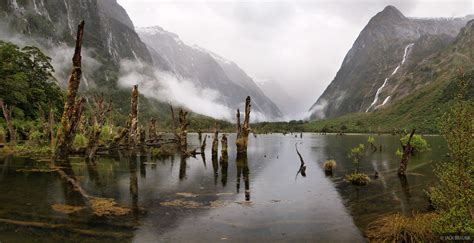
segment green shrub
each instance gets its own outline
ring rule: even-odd
[[[87,139],[84,135],[80,134],[76,134],[75,138],[74,136],[73,147],[76,148],[82,148],[87,146]]]
[[[110,131],[111,127],[108,125],[104,125],[101,130],[100,137],[100,142],[105,144],[110,143],[113,139],[114,135],[113,131],[111,135]]]
[[[419,135],[414,135],[410,143],[415,153],[416,152],[423,152],[429,150],[429,146],[426,140],[424,139]],[[407,135],[400,139],[401,142],[405,147],[407,143],[410,136],[408,133]]]
[[[173,144],[165,144],[161,146],[162,147],[152,149],[152,155],[158,157],[167,157],[171,156],[175,154],[177,150],[177,147]]]
[[[369,184],[371,180],[367,174],[355,172],[347,175],[346,175],[345,179],[355,185],[362,186]]]
[[[43,139],[44,136],[42,132],[35,130],[36,131],[31,131],[28,138],[28,142],[32,144],[33,145],[39,145],[43,143],[44,142]]]
[[[324,170],[328,172],[332,172],[336,167],[336,161],[334,160],[327,160],[323,165]]]
[[[360,162],[363,158],[365,154],[365,148],[364,144],[359,144],[358,146],[351,149],[348,155],[348,159],[349,158],[352,160],[356,167],[356,172],[360,171],[359,170]]]

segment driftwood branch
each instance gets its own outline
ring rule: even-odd
[[[296,142],[295,144],[295,148],[300,160],[300,167],[296,175],[297,176],[300,172],[302,176],[305,177],[306,175],[305,170],[306,172],[306,166],[302,156],[299,151]]]

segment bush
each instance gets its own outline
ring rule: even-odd
[[[84,135],[80,134],[76,134],[75,138],[74,136],[73,147],[76,148],[82,148],[87,146],[87,139]]]
[[[334,160],[328,160],[324,163],[323,167],[326,172],[332,172],[336,167],[336,161]]]
[[[350,182],[354,185],[363,186],[369,184],[371,180],[367,174],[355,172],[347,175],[346,176],[346,180]]]
[[[152,155],[158,157],[167,157],[171,156],[175,154],[177,150],[176,146],[173,144],[165,144],[161,146],[162,147],[152,149]]]
[[[42,144],[44,135],[41,132],[37,131],[31,131],[28,138],[28,142],[29,142],[34,145],[38,145]]]
[[[6,132],[4,128],[2,127],[4,126],[0,126],[0,143],[5,143],[6,141]]]
[[[111,127],[108,125],[104,125],[101,130],[100,137],[100,142],[105,144],[110,143],[113,139],[114,135],[113,131],[111,135],[110,131]]]
[[[419,135],[414,135],[410,143],[412,147],[414,152],[423,152],[429,150],[429,146],[426,140],[424,139]],[[407,135],[400,139],[401,142],[405,147],[407,143],[410,135],[408,133]]]
[[[388,215],[378,219],[370,224],[366,230],[365,235],[370,242],[435,242],[439,240],[433,232],[431,224],[437,217],[435,213],[416,214],[412,217],[408,217],[397,213],[396,214]]]

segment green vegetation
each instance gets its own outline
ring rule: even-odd
[[[429,190],[430,198],[439,216],[434,223],[434,231],[439,234],[474,235],[474,159],[474,140],[472,136],[474,129],[473,125],[474,115],[473,103],[465,99],[468,88],[468,84],[462,72],[457,82],[458,86],[458,91],[455,97],[455,101],[451,109],[445,113],[442,118],[441,127],[442,132],[448,144],[449,150],[451,155],[452,161],[442,163],[436,167],[435,171],[438,181],[437,185]]]
[[[328,172],[332,172],[336,167],[336,165],[337,165],[335,160],[327,160],[323,165],[324,170]]]
[[[407,217],[398,213],[396,214],[388,215],[380,218],[370,224],[365,233],[366,236],[370,242],[435,242],[440,239],[433,234],[431,227],[433,220],[437,219],[437,215],[433,213],[421,214],[416,214],[412,217]]]
[[[356,167],[356,172],[359,172],[360,162],[363,158],[365,155],[365,147],[363,144],[359,144],[358,146],[351,149],[348,155],[348,159],[349,157],[353,162]]]
[[[370,183],[371,180],[370,179],[368,175],[364,173],[352,172],[354,173],[349,174],[345,176],[345,179],[350,182],[354,185],[360,186],[364,186]]]
[[[172,156],[177,152],[177,148],[175,144],[165,144],[161,146],[162,147],[152,149],[152,155],[156,157],[163,158],[167,157]]]
[[[38,48],[29,46],[21,48],[17,46],[7,42],[0,41],[0,98],[7,104],[13,108],[13,116],[17,119],[22,119],[33,120],[42,117],[46,111],[49,111],[50,106],[54,107],[57,111],[62,110],[64,97],[52,74],[54,70],[51,64],[51,59],[41,52]],[[60,117],[58,112],[55,117]]]
[[[370,183],[370,179],[368,175],[364,173],[359,172],[360,167],[360,163],[365,155],[366,149],[364,145],[365,144],[359,144],[359,145],[351,149],[348,155],[348,158],[350,158],[355,166],[355,171],[352,173],[345,176],[345,179],[355,185],[357,185],[361,186],[366,185]]]
[[[414,135],[410,143],[413,148],[413,152],[424,152],[428,150],[429,150],[429,146],[426,140],[424,139],[419,135]],[[405,146],[407,145],[408,140],[410,136],[408,133],[407,135],[400,139],[400,140],[404,147]]]
[[[87,139],[84,135],[80,134],[76,134],[75,138],[74,136],[73,147],[76,148],[83,148],[87,146]]]

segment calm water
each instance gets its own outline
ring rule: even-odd
[[[71,158],[70,167],[63,168],[69,175],[74,175],[88,194],[99,197],[114,198],[118,204],[132,208],[132,214],[126,217],[111,219],[102,219],[87,215],[68,216],[53,210],[50,205],[57,204],[81,205],[81,199],[54,173],[19,172],[18,169],[47,168],[49,161],[1,155],[0,176],[0,242],[19,242],[32,241],[45,242],[75,240],[89,241],[164,242],[264,241],[364,242],[362,233],[367,224],[379,216],[393,212],[409,213],[428,209],[428,201],[423,192],[433,181],[432,166],[437,161],[445,159],[447,149],[443,139],[439,137],[426,137],[432,149],[428,152],[411,158],[407,180],[401,180],[395,175],[400,159],[394,154],[399,145],[398,136],[375,136],[377,146],[383,144],[383,152],[369,153],[361,164],[361,170],[371,175],[377,170],[380,177],[366,187],[356,187],[344,182],[343,176],[355,168],[347,156],[348,149],[360,143],[366,143],[368,135],[324,136],[313,134],[304,134],[302,138],[289,135],[271,134],[250,138],[248,156],[236,158],[234,136],[229,137],[229,158],[227,162],[211,156],[210,148],[211,138],[207,139],[208,144],[206,156],[181,160],[179,155],[162,159],[153,159],[148,156],[131,157],[124,154],[111,158],[99,158],[96,167],[88,165],[83,158]],[[18,222],[42,222],[62,226],[57,229],[22,227],[5,224],[11,220]],[[300,165],[295,149],[295,142],[307,164],[306,177],[295,177]],[[336,159],[337,167],[332,175],[325,175],[321,167],[326,159]],[[190,147],[197,147],[199,143],[195,134],[189,134]]]

